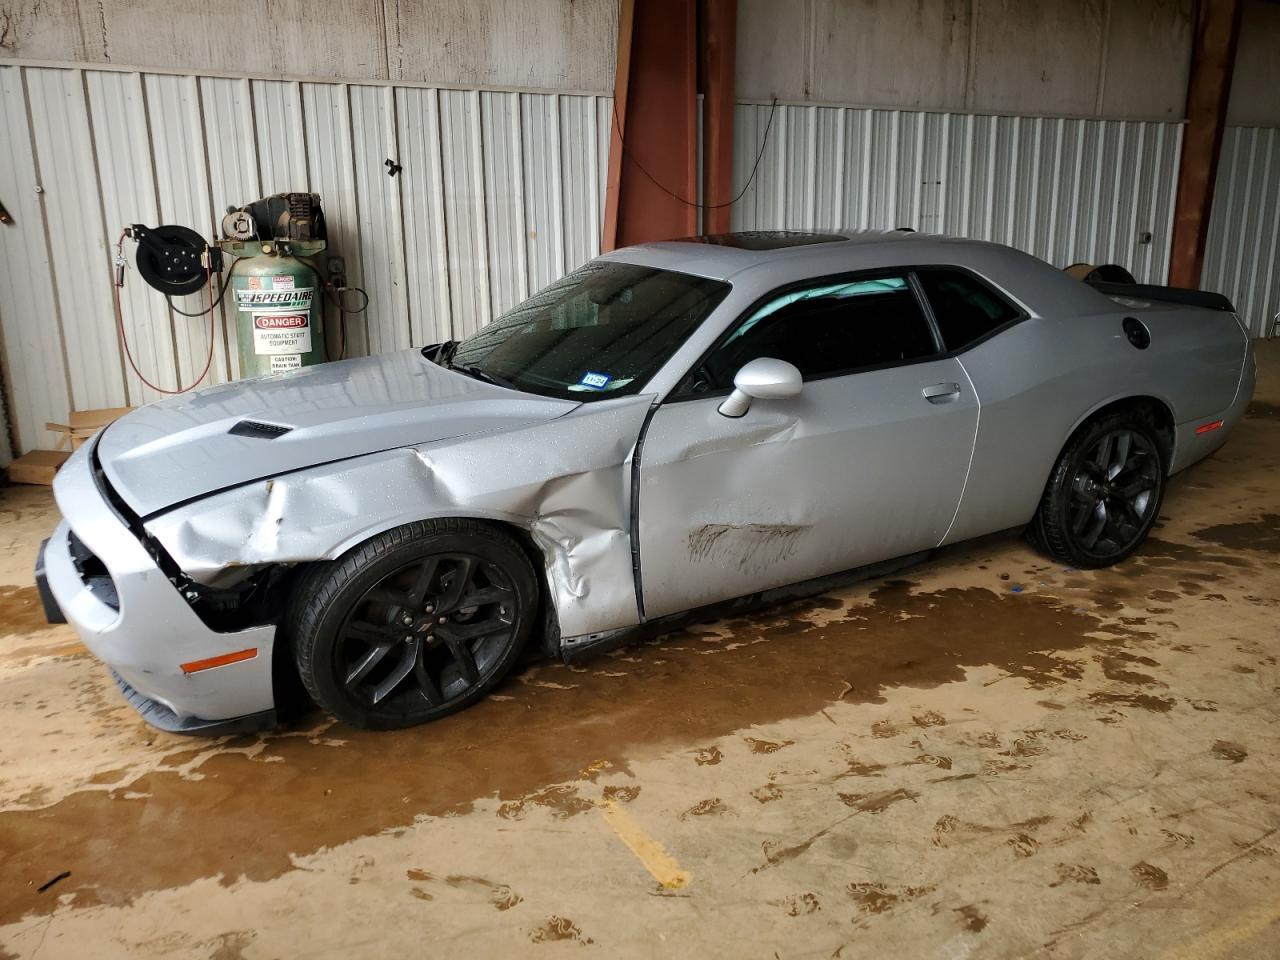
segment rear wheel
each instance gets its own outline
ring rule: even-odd
[[[1151,425],[1137,411],[1107,414],[1081,427],[1069,442],[1056,463],[1028,533],[1032,542],[1048,551],[1058,561],[1082,568],[1097,568],[1117,563],[1131,554],[1147,536],[1160,510],[1166,472],[1159,442]]]
[[[456,712],[484,696],[510,670],[527,638],[537,610],[537,589],[532,569],[517,541],[500,529],[474,521],[442,520],[409,524],[373,538],[301,582],[294,599],[292,625],[294,651],[300,675],[311,697],[340,720],[363,728],[388,729],[418,724]]]

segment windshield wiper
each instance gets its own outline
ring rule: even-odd
[[[508,388],[515,389],[512,383],[474,365],[455,363],[453,358],[460,343],[458,340],[450,340],[439,345],[430,357],[433,362],[443,367],[492,384]]]
[[[451,360],[460,342],[456,340],[449,340],[439,344],[431,354],[427,355],[427,348],[424,348],[423,352],[431,361],[443,366],[449,366]]]
[[[515,389],[511,382],[490,373],[474,365],[464,364],[457,364],[450,361],[447,365],[449,369],[465,374],[479,380],[510,389]]]

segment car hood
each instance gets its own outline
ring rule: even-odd
[[[178,503],[261,478],[383,450],[463,436],[515,429],[556,418],[579,406],[576,402],[532,395],[489,384],[437,366],[416,350],[329,363],[268,377],[225,384],[156,402],[129,414],[105,428],[95,452],[110,484],[133,511],[146,516]],[[289,430],[263,430],[248,426],[245,421]]]

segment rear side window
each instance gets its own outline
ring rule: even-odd
[[[1021,316],[1021,312],[981,281],[971,275],[956,271],[928,270],[918,272],[918,278],[927,295],[947,351],[954,351],[962,349]]]
[[[765,356],[792,362],[807,379],[926,357],[936,352],[933,336],[905,274],[874,278],[832,281],[787,291],[767,300],[738,323],[727,338],[687,380],[680,392],[698,393],[730,387],[735,373],[749,361]]]

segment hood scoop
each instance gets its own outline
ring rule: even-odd
[[[293,427],[279,425],[253,420],[243,419],[234,424],[227,432],[232,435],[267,440],[274,439],[289,433]]]

